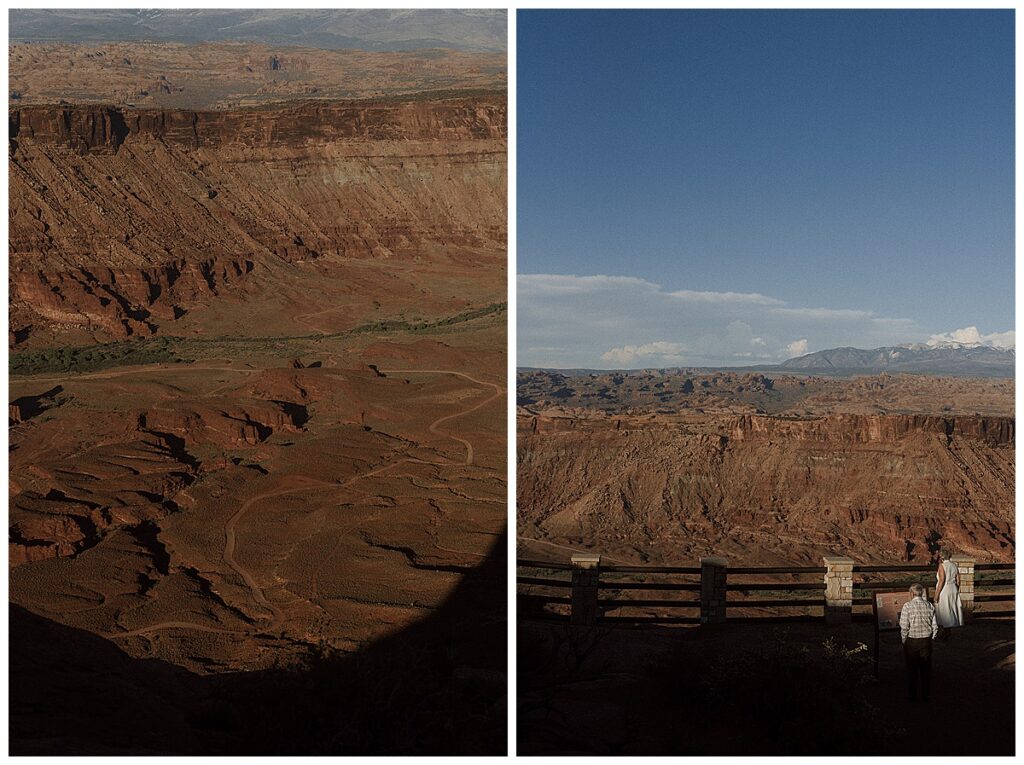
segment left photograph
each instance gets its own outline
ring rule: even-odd
[[[505,10],[11,10],[9,13],[9,746],[11,755],[506,754],[506,626],[507,22]]]

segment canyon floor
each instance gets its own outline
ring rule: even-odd
[[[111,46],[24,45],[11,49],[12,73],[23,91],[11,105],[10,545],[12,752],[37,754],[184,753],[198,754],[479,753],[504,751],[506,456],[505,74],[497,57],[446,52],[373,54],[236,46]],[[141,104],[129,92],[138,69],[157,84]],[[342,90],[334,68],[345,61],[353,74]]]
[[[144,751],[256,753],[491,750],[503,735],[505,461],[502,356],[492,351],[504,335],[504,310],[440,332],[361,336],[359,343],[319,340],[315,354],[295,346],[301,369],[274,356],[244,353],[183,363],[116,367],[73,375],[15,377],[11,395],[36,400],[35,391],[53,391],[39,413],[11,427],[12,563],[10,586],[13,624],[31,617],[51,642],[44,652],[32,630],[12,635],[12,734],[17,752],[120,753]],[[152,682],[169,685],[159,703],[172,709],[171,719],[124,736],[119,716],[80,719],[97,692],[130,698]],[[404,741],[369,733],[353,703],[364,704],[367,682],[391,689],[376,724],[390,718]],[[148,680],[147,670],[121,665],[130,658],[177,670],[166,679]],[[447,728],[465,717],[483,723],[454,746]],[[329,687],[316,702],[306,686],[328,681],[362,696],[338,698]],[[420,724],[402,717],[441,692],[440,705]],[[95,656],[100,640],[119,650],[116,672]],[[322,702],[320,726],[285,716]],[[276,694],[267,704],[239,703],[242,696],[260,697]],[[58,627],[75,630],[73,637],[50,635]]]
[[[358,342],[339,340],[296,341],[285,359],[254,349],[263,341],[251,339],[229,357],[208,356],[187,362],[118,367],[77,374],[17,376],[11,380],[12,398],[38,402],[39,412],[11,427],[12,556],[11,599],[71,626],[89,628],[140,655],[159,657],[198,671],[226,671],[269,666],[288,654],[321,644],[348,651],[408,625],[437,608],[464,573],[485,559],[504,525],[503,389],[499,355],[487,351],[503,333],[503,310],[442,331],[361,336]]]

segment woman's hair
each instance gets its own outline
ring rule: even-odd
[[[940,553],[942,560],[949,560],[952,556],[952,552],[947,548],[943,548]]]

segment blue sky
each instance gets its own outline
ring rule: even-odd
[[[1013,328],[1014,146],[1013,13],[1009,11],[519,11],[517,21],[519,365],[595,367],[772,363],[800,352],[844,345],[866,347],[946,336],[1009,345]]]

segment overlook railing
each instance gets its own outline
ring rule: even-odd
[[[825,557],[823,566],[729,567],[726,558],[715,557],[702,558],[699,566],[682,567],[617,565],[602,565],[600,555],[577,554],[568,563],[517,560],[517,569],[534,573],[517,575],[519,618],[584,625],[603,624],[709,624],[755,622],[825,622],[832,624],[872,620],[872,591],[905,588],[916,581],[934,590],[936,566],[915,564],[861,565],[847,557]],[[1015,563],[978,563],[966,556],[954,556],[960,575],[961,602],[970,619],[1015,616]]]

